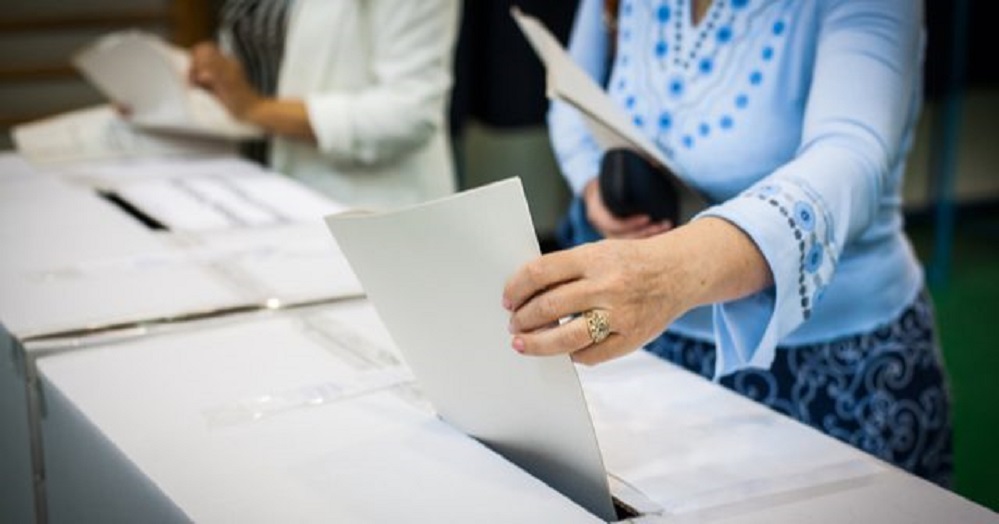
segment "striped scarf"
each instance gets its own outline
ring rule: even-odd
[[[288,10],[291,0],[226,0],[222,7],[221,20],[221,30],[229,36],[233,52],[242,63],[250,83],[264,95],[272,96],[276,93],[278,74],[284,49]]]
[[[287,14],[292,0],[225,0],[221,10],[221,23],[220,32],[229,40],[232,53],[240,60],[250,84],[262,94],[266,96],[275,96],[277,88],[278,79],[284,48],[287,26]],[[268,164],[269,156],[269,146],[267,140],[248,140],[240,145],[241,155],[262,165]]]

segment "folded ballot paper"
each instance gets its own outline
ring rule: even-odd
[[[616,519],[602,458],[575,367],[568,356],[524,357],[510,348],[509,314],[500,303],[505,282],[521,264],[541,255],[520,180],[510,179],[403,210],[379,213],[350,213],[327,216],[327,224],[374,306],[439,416],[450,424],[476,438],[599,517],[609,521]]]
[[[130,121],[140,128],[174,133],[232,139],[252,138],[261,135],[260,129],[235,120],[221,104],[207,91],[191,86],[187,79],[191,59],[186,50],[173,46],[154,34],[132,30],[105,35],[75,54],[71,62],[87,79],[111,101],[127,106],[130,110]]]
[[[705,198],[676,175],[677,169],[656,145],[636,127],[625,113],[586,72],[575,63],[559,42],[540,21],[513,7],[510,12],[518,26],[544,65],[546,72],[546,93],[549,99],[563,101],[579,111],[593,137],[604,150],[622,148],[634,151],[667,171],[670,181],[679,194],[681,223],[686,221],[707,205]]]

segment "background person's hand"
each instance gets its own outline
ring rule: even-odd
[[[522,353],[534,355],[569,354],[575,362],[594,364],[618,357],[636,349],[658,335],[677,317],[691,306],[684,301],[680,284],[684,282],[672,250],[658,248],[654,245],[665,237],[639,240],[606,240],[543,256],[525,265],[508,281],[504,291],[504,306],[511,311],[510,330],[513,335],[512,348]],[[611,334],[600,343],[593,344],[585,319],[581,315],[559,326],[559,319],[583,313],[592,309],[604,311],[609,320]]]
[[[598,180],[595,178],[587,183],[584,189],[583,198],[586,205],[587,217],[591,224],[606,238],[633,239],[650,237],[667,231],[672,228],[672,224],[668,222],[653,222],[648,215],[639,215],[623,218],[619,218],[613,215],[604,203],[601,193]]]
[[[191,66],[188,78],[192,84],[203,88],[215,95],[234,117],[244,121],[249,113],[265,98],[253,88],[248,81],[241,63],[233,57],[225,54],[212,42],[204,42],[194,46],[191,51]]]

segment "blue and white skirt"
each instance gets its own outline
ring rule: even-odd
[[[950,402],[947,379],[935,334],[933,308],[925,291],[894,321],[871,332],[839,338],[825,343],[778,348],[771,369],[744,369],[721,378],[722,385],[941,486],[950,487],[953,465]],[[714,344],[667,332],[645,347],[651,353],[708,378],[712,377],[715,363]]]

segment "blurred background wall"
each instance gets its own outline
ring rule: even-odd
[[[994,435],[999,433],[999,385],[990,377],[999,367],[999,344],[992,329],[999,306],[999,66],[992,53],[992,19],[984,14],[987,0],[927,0],[928,45],[925,84],[927,97],[904,190],[908,229],[920,256],[929,269],[946,361],[951,373],[955,402],[957,492],[999,510],[999,460],[994,451]],[[552,248],[551,237],[570,197],[553,158],[544,123],[546,107],[543,69],[510,20],[509,9],[514,3],[539,18],[563,41],[568,37],[576,2],[535,0],[466,0],[455,58],[455,86],[450,115],[460,187],[469,188],[511,176],[522,177],[542,248]],[[183,46],[213,35],[219,0],[4,0],[0,20],[0,150],[12,147],[7,131],[15,124],[103,102],[97,92],[82,81],[68,65],[68,57],[76,48],[113,29],[138,28],[156,32]]]

